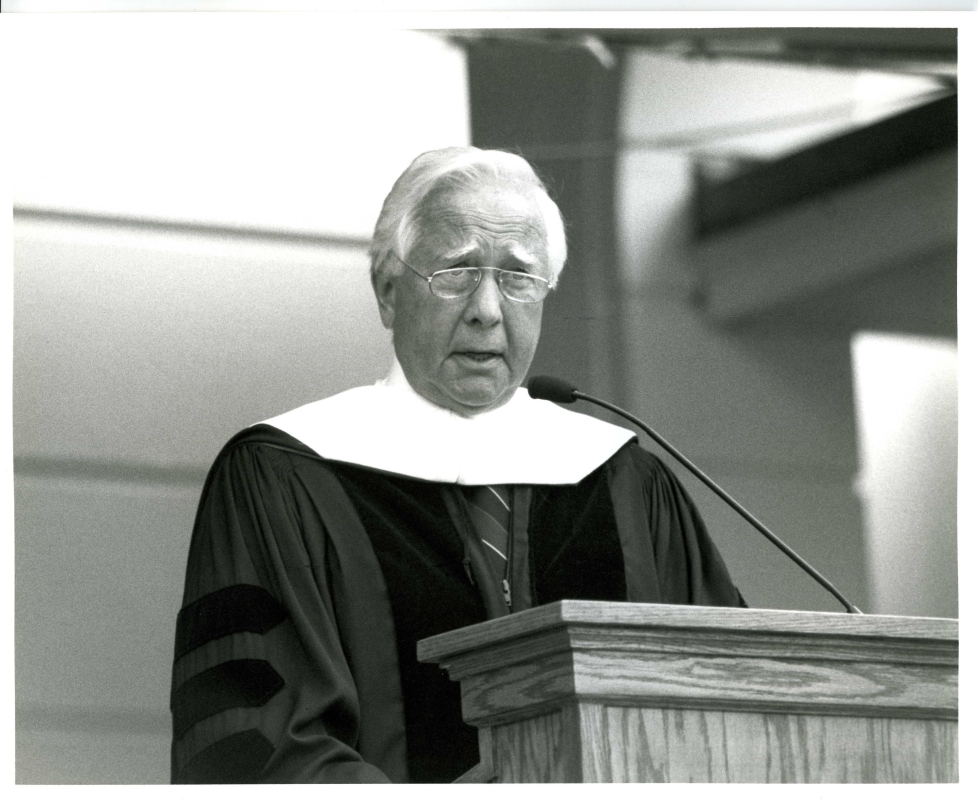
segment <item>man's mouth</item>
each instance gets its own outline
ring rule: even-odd
[[[485,363],[497,358],[501,358],[501,354],[496,352],[488,351],[456,351],[455,355],[478,363]]]

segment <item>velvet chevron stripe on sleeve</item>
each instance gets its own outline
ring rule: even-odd
[[[246,632],[265,633],[286,618],[286,611],[269,592],[258,586],[237,584],[207,594],[185,608],[178,614],[175,653],[177,659],[212,640],[236,633]]]
[[[207,747],[190,760],[175,778],[175,783],[189,784],[254,783],[273,752],[273,747],[266,737],[257,729],[249,729],[228,736]]]
[[[181,736],[191,727],[202,719],[232,708],[252,708],[262,706],[284,686],[284,681],[278,673],[267,661],[254,659],[238,659],[224,662],[193,676],[174,691],[171,704],[174,735]]]
[[[261,709],[286,686],[283,677],[265,657],[265,647],[256,641],[248,647],[246,639],[228,639],[243,636],[263,636],[287,619],[286,609],[265,589],[256,585],[236,584],[209,593],[182,609],[177,618],[174,683],[171,696],[174,741],[185,755],[174,761],[173,780],[177,783],[238,783],[255,781],[274,751],[274,746],[258,727],[237,730],[222,723],[206,734],[202,742],[198,734],[190,732],[199,724],[233,709]],[[194,753],[199,744],[193,742],[206,743],[209,737],[213,740]]]

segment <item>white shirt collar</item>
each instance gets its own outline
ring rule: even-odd
[[[359,387],[307,405],[265,421],[306,444],[323,458],[349,463],[423,480],[469,485],[504,484],[571,484],[579,482],[636,435],[630,431],[559,407],[548,401],[531,399],[522,387],[503,407],[468,418],[424,399],[409,384],[396,358],[388,376],[371,386]]]

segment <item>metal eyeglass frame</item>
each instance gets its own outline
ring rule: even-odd
[[[395,258],[416,275],[427,282],[432,295],[441,299],[459,299],[468,297],[475,293],[481,283],[483,271],[491,271],[496,273],[496,284],[503,296],[510,301],[523,304],[533,304],[542,302],[553,288],[553,282],[545,278],[511,270],[492,267],[453,267],[436,271],[430,276],[426,276],[417,270],[405,261],[395,252],[391,251]],[[440,295],[435,292],[432,282],[437,275],[441,274],[463,270],[467,272],[474,272],[478,274],[478,278],[471,291],[465,294],[446,296]],[[547,290],[542,297],[536,300],[526,300],[513,297],[508,294],[500,282],[500,273],[510,273],[520,275],[545,285]]]

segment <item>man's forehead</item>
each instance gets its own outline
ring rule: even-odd
[[[495,250],[502,249],[518,260],[533,263],[539,262],[540,256],[536,251],[546,248],[546,226],[536,198],[527,192],[509,188],[501,189],[488,187],[483,190],[478,189],[445,191],[427,199],[418,213],[415,244],[419,247],[434,246],[444,258],[463,258],[480,251],[490,239]]]
[[[423,224],[437,224],[443,221],[450,224],[463,225],[470,221],[477,224],[480,219],[508,218],[512,221],[518,221],[532,228],[543,225],[543,219],[536,194],[527,189],[514,187],[489,185],[462,189],[452,188],[434,192],[424,200],[419,211],[418,219]]]

